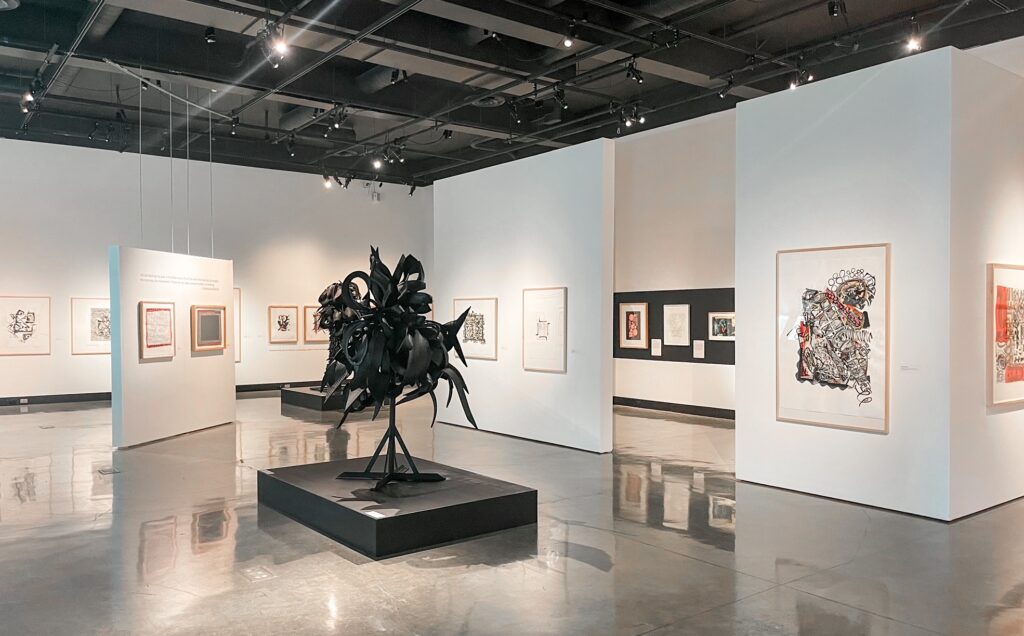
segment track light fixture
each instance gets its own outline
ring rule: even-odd
[[[911,31],[905,45],[908,52],[913,53],[920,51],[923,46],[923,41],[920,33],[919,24],[915,14],[911,18]]]
[[[568,104],[566,100],[564,88],[560,86],[556,86],[553,90],[553,97],[563,110],[568,109]]]
[[[238,117],[234,117],[231,122],[230,135],[235,136],[237,135]]]
[[[414,182],[410,184],[409,195],[411,197],[413,196],[415,191],[417,187]]]
[[[92,130],[89,134],[87,139],[91,141],[95,140],[100,125],[99,122],[95,122]]]
[[[637,68],[635,59],[631,59],[626,68],[626,78],[632,80],[641,85],[644,81],[642,72]]]
[[[295,157],[296,152],[295,149],[295,137],[294,133],[289,135],[288,140],[285,145],[286,150],[290,157]]]
[[[268,62],[273,68],[278,68],[288,52],[289,46],[282,33],[279,26],[268,20],[257,36],[259,38],[261,51]]]
[[[35,98],[32,90],[27,90],[21,97],[20,102],[20,106],[22,113],[27,113],[34,108],[35,102]]]
[[[216,32],[214,27],[210,26],[205,30],[204,39],[207,44],[214,44],[216,41]]]
[[[829,16],[833,18],[847,16],[847,9],[845,4],[845,0],[829,0],[827,5]]]
[[[382,159],[378,157],[374,157],[372,160],[372,165],[375,170],[379,170],[383,167],[383,163]]]
[[[646,123],[646,117],[641,113],[638,105],[633,105],[629,107],[624,106],[619,109],[619,116],[620,124],[628,128],[631,128],[636,125],[642,125]]]
[[[342,184],[343,189],[348,189],[353,179],[353,177],[352,176],[348,176],[344,179],[343,186]]]
[[[347,118],[346,108],[345,106],[341,106],[336,108],[333,120],[332,127],[336,129],[340,129],[342,125]]]
[[[519,114],[517,106],[514,102],[509,102],[510,116],[513,122],[517,124],[521,124],[522,122],[521,116]]]
[[[732,77],[730,77],[726,86],[725,86],[718,92],[718,96],[721,100],[727,97],[734,87],[734,81]]]
[[[333,181],[331,177],[325,173],[323,175],[323,185],[325,189],[331,189],[333,186]]]
[[[453,131],[448,129],[444,129],[442,133],[442,138],[446,140],[449,140],[453,138]]]
[[[562,42],[564,48],[568,49],[573,47],[575,43],[577,35],[577,30],[575,21],[569,23],[569,25],[565,36]]]

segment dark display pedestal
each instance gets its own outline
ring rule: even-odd
[[[421,470],[442,474],[446,481],[421,483],[392,482],[378,492],[370,490],[375,482],[367,480],[340,480],[335,477],[343,472],[362,471],[370,458],[360,458],[258,471],[258,498],[260,502],[370,557],[381,558],[492,532],[537,523],[537,490],[424,460],[415,460]]]
[[[339,390],[329,399],[325,399],[324,394],[320,392],[318,387],[298,387],[294,388],[281,388],[281,399],[282,405],[287,404],[320,411],[331,410],[340,410],[345,407],[341,400],[342,394]]]

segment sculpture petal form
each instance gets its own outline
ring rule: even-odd
[[[373,406],[375,418],[384,404],[394,400],[399,404],[429,395],[436,408],[437,401],[434,392],[442,380],[448,383],[450,393],[457,393],[468,420],[477,427],[468,402],[468,388],[462,375],[452,364],[449,353],[453,348],[460,362],[467,364],[457,337],[468,311],[449,323],[441,324],[425,317],[431,312],[432,297],[427,292],[422,263],[412,255],[402,255],[393,271],[382,262],[377,248],[371,246],[369,272],[357,271],[328,286],[320,296],[319,325],[331,334],[329,357],[321,387],[329,397],[341,390],[346,404],[340,427],[351,413]],[[360,294],[359,283],[367,290]]]

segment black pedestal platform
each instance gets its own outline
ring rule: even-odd
[[[421,471],[441,473],[446,481],[431,483],[391,483],[380,492],[370,491],[375,482],[366,480],[339,480],[335,477],[342,472],[363,470],[370,458],[360,458],[258,471],[258,500],[308,526],[371,557],[381,558],[487,533],[537,523],[537,490],[420,459],[415,461]]]
[[[343,393],[337,392],[328,399],[324,399],[324,394],[320,392],[318,387],[281,388],[281,399],[282,405],[287,404],[315,410],[340,410],[344,408],[341,398]]]

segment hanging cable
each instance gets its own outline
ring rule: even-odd
[[[209,175],[210,213],[210,223],[209,227],[210,233],[210,257],[214,259],[214,192],[213,194],[214,182],[212,152],[213,133],[212,114],[208,113],[208,153]],[[209,98],[212,104],[212,97],[213,93],[211,92]]]
[[[190,205],[191,201],[190,192],[190,145],[191,141],[190,130],[190,102],[188,101],[189,93],[189,86],[186,82],[185,90],[186,118],[186,162],[185,166],[186,170],[186,253],[191,255],[190,246]]]
[[[171,252],[175,253],[175,220],[174,197],[173,156],[174,145],[173,138],[173,106],[174,96],[169,89],[167,92],[169,99],[169,144],[168,142],[170,165],[170,201],[171,223]],[[168,87],[172,86],[169,82]]]
[[[142,81],[140,78],[140,88],[138,93],[139,103],[138,109],[139,125],[139,144],[138,148],[139,158],[139,192],[140,198],[139,202],[140,222],[140,248],[145,248],[144,225],[144,210],[143,205],[144,201],[143,184],[143,145],[142,147],[143,136],[142,85]]]

